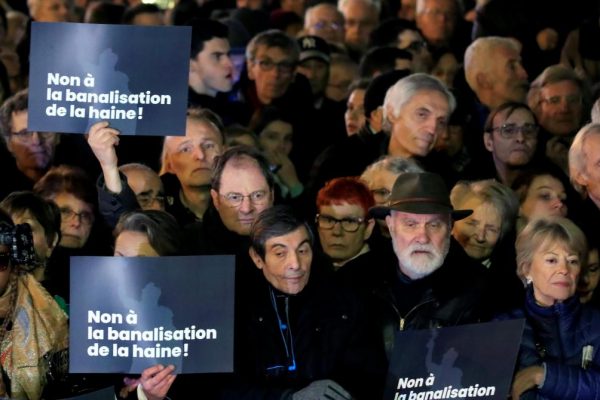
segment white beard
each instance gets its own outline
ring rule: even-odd
[[[447,239],[444,243],[443,248],[439,251],[431,244],[413,244],[406,248],[402,249],[398,249],[394,240],[392,240],[393,247],[397,257],[401,271],[410,278],[414,280],[423,278],[429,275],[442,266],[449,249],[450,245],[450,238],[449,235]],[[429,253],[413,254],[416,251],[424,251]]]

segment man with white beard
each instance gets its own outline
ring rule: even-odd
[[[380,320],[388,358],[391,356],[395,332],[399,330],[435,328],[475,322],[487,317],[485,304],[481,301],[483,297],[483,280],[478,267],[451,236],[452,223],[471,214],[473,210],[454,210],[449,199],[449,192],[441,176],[433,173],[424,172],[402,174],[395,181],[388,205],[372,207],[369,212],[373,217],[385,220],[390,232],[393,248],[399,263],[387,269],[385,280],[374,292],[374,312]]]

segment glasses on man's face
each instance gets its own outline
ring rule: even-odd
[[[288,61],[282,61],[277,63],[269,59],[262,59],[260,60],[253,60],[253,63],[258,65],[261,70],[267,72],[274,70],[276,68],[281,73],[290,74],[294,71],[296,67],[296,63]]]
[[[527,139],[532,139],[536,138],[539,130],[539,126],[535,124],[528,124],[530,123],[519,126],[515,124],[505,124],[498,127],[492,128],[492,131],[498,131],[504,139],[512,139],[516,138],[519,132]]]
[[[59,208],[61,214],[61,218],[66,221],[72,220],[76,217],[80,223],[87,225],[91,225],[94,221],[94,217],[92,213],[87,211],[83,211],[79,213],[75,211],[68,207]]]
[[[234,193],[220,194],[220,196],[224,198],[227,204],[231,207],[238,207],[243,203],[244,198],[248,198],[250,202],[254,205],[264,205],[268,200],[268,192],[263,190],[253,192],[248,195],[243,195],[240,193]]]
[[[335,225],[339,223],[342,229],[347,232],[351,233],[356,232],[359,228],[366,220],[365,218],[346,218],[338,219],[331,216],[318,214],[316,216],[316,222],[319,228],[327,230],[333,229]]]
[[[11,136],[17,140],[21,142],[31,142],[33,139],[35,133],[40,141],[45,141],[43,142],[49,141],[54,137],[55,133],[47,132],[27,131],[27,129],[23,129],[16,132],[11,132]]]
[[[336,31],[340,30],[341,29],[343,25],[339,23],[335,22],[319,21],[312,25],[312,26],[315,30],[320,31],[324,30],[325,29],[330,29]]]
[[[165,198],[164,194],[160,193],[156,195],[153,195],[149,193],[145,193],[136,196],[138,203],[142,209],[150,208],[156,201],[163,208],[165,204]]]
[[[560,96],[553,96],[541,99],[541,102],[545,102],[551,106],[557,106],[562,104],[563,100],[567,103],[568,106],[573,106],[580,105],[582,101],[581,95],[575,94],[570,94],[572,95]]]

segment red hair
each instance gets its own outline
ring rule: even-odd
[[[375,201],[371,192],[363,181],[356,177],[342,177],[333,179],[327,182],[324,187],[320,189],[317,195],[316,204],[318,209],[323,206],[332,205],[339,205],[344,203],[355,204],[363,208],[367,216],[369,208],[375,205]]]

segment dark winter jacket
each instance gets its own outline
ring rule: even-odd
[[[412,280],[400,272],[397,262],[387,268],[385,280],[381,286],[375,289],[370,306],[377,317],[380,325],[387,354],[389,359],[392,353],[395,333],[399,330],[436,328],[478,322],[488,313],[483,294],[485,285],[480,266],[468,256],[457,242],[451,239],[450,249],[442,266],[426,277],[416,280]]]
[[[516,371],[534,365],[545,365],[545,378],[541,387],[526,392],[521,398],[532,399],[584,399],[589,400],[600,399],[600,328],[600,311],[580,303],[578,296],[574,296],[561,303],[557,303],[550,307],[542,307],[535,302],[533,291],[530,287],[526,296],[525,307],[503,316],[498,319],[507,319],[526,318],[526,323],[520,349]],[[590,355],[589,360],[585,361],[583,353],[587,346]]]

